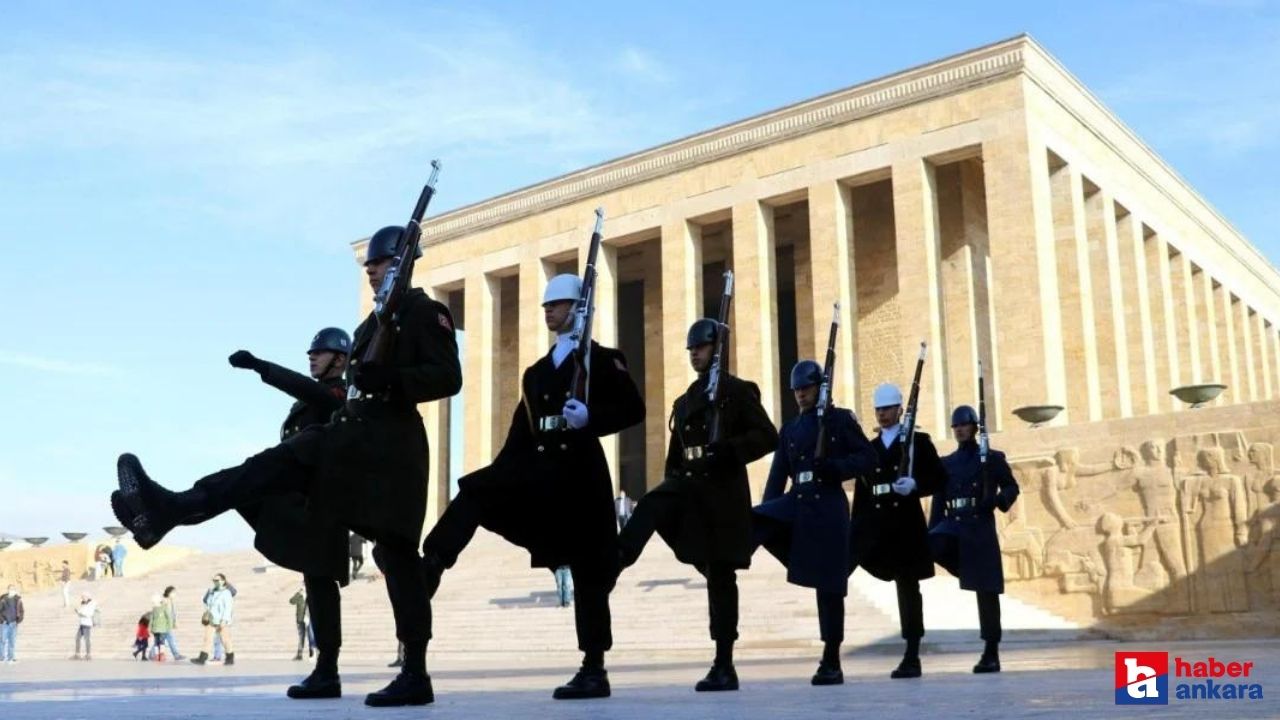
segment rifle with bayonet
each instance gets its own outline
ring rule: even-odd
[[[818,433],[813,458],[813,466],[816,470],[825,457],[827,440],[826,425],[827,412],[832,404],[832,391],[834,368],[836,356],[835,351],[837,334],[839,327],[839,314],[840,306],[836,302],[829,331],[828,344],[822,372],[822,379],[816,400],[817,428]],[[813,471],[803,471],[797,480],[800,484],[813,480]]]
[[[920,351],[915,369],[909,398],[903,418],[901,435],[903,447],[898,469],[898,477],[913,477],[914,455],[914,438],[916,427],[916,418],[918,407],[920,384],[926,356],[927,345],[923,340],[920,344]]]
[[[982,485],[982,508],[993,507],[994,501],[995,489],[992,485],[988,470],[989,440],[985,419],[985,400],[983,370],[981,360],[978,360],[978,388],[979,402],[977,438],[980,467],[980,478]]]
[[[421,234],[421,223],[427,208],[434,194],[441,163],[433,159],[431,174],[418,199],[393,260],[374,298],[373,314],[376,321],[376,327],[369,343],[359,361],[366,366],[380,364],[386,360],[394,337],[394,320],[406,294],[409,290]]]
[[[601,244],[604,213],[603,208],[596,208],[595,213],[595,225],[591,236],[587,258],[584,269],[580,297],[574,311],[575,317],[570,337],[574,343],[574,348],[571,353],[575,360],[574,374],[571,386],[572,397],[584,404],[588,403],[590,376],[592,333],[592,323],[594,315],[594,296],[597,276],[596,263]]]
[[[717,331],[714,352],[709,370],[706,391],[710,406],[711,418],[709,427],[708,446],[721,439],[721,416],[718,404],[721,378],[726,371],[728,356],[728,347],[727,343],[729,332],[728,321],[733,292],[734,278],[732,270],[726,270],[724,274],[724,286],[717,321]]]

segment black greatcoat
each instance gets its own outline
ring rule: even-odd
[[[710,430],[710,404],[707,397],[705,376],[698,379],[675,401],[669,421],[670,437],[663,482],[651,490],[651,494],[678,496],[680,510],[671,517],[658,518],[656,529],[682,562],[696,566],[715,564],[741,569],[749,568],[752,550],[750,490],[746,466],[777,447],[778,433],[761,403],[757,384],[725,373],[722,377],[720,391],[721,443],[724,447],[704,473],[690,470],[684,466],[684,448],[706,445]]]
[[[307,497],[300,492],[269,497],[236,509],[255,531],[254,547],[273,563],[304,574],[335,579],[344,586],[348,581],[349,565],[345,556],[348,534],[346,530],[331,520],[307,511]],[[285,441],[308,427],[324,425],[343,404],[347,388],[341,377],[318,381],[265,360],[260,374],[263,381],[296,399],[281,427],[281,440]]]
[[[319,469],[309,492],[311,510],[334,519],[344,527],[377,542],[418,545],[426,509],[429,455],[424,426],[416,405],[452,396],[462,388],[462,378],[452,318],[446,306],[427,297],[419,287],[410,289],[394,321],[395,335],[386,365],[395,369],[393,386],[387,391],[349,398],[342,410],[325,426],[301,432],[285,442],[302,463]],[[372,312],[356,330],[348,381],[352,380],[360,358],[377,327]]]
[[[935,569],[927,538],[927,528],[920,498],[931,495],[946,482],[945,471],[928,434],[917,430],[914,441],[914,463],[913,476],[917,483],[917,489],[905,497],[893,492],[878,496],[873,495],[872,486],[896,481],[903,445],[900,433],[887,449],[878,435],[870,441],[878,456],[878,462],[874,472],[860,479],[856,485],[850,533],[850,572],[861,566],[878,579],[889,581],[900,577],[922,579],[934,576]]]
[[[1007,513],[1021,492],[1003,452],[989,450],[987,468],[990,480],[995,484],[996,492],[983,503],[981,480],[981,466],[976,442],[967,442],[942,460],[948,475],[947,484],[935,494],[931,510],[929,539],[937,563],[959,578],[961,588],[966,590],[1002,593],[1004,589],[1003,569],[994,515],[995,507]],[[944,512],[947,499],[972,498],[979,500],[978,508]]]
[[[818,480],[798,485],[793,482],[799,473],[813,469],[818,430],[817,411],[812,409],[799,415],[784,425],[764,491],[763,502],[752,511],[762,518],[786,524],[788,531],[772,533],[764,545],[788,570],[787,580],[791,583],[841,595],[847,593],[850,509],[842,481],[874,472],[878,458],[856,418],[850,410],[832,407],[826,414],[826,462],[834,467],[838,480]],[[783,493],[789,477],[793,481],[789,490]]]
[[[539,418],[560,415],[569,396],[576,362],[571,354],[556,368],[550,352],[524,371],[522,382],[522,401],[515,409],[507,439],[492,464],[459,479],[459,489],[476,502],[482,526],[529,551],[531,567],[556,568],[563,565],[609,569],[617,567],[616,528],[611,477],[599,439],[644,421],[645,411],[643,399],[628,371],[622,352],[592,342],[587,426],[582,429],[538,430]]]

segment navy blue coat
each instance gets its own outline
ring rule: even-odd
[[[962,589],[1000,593],[1005,589],[1000,551],[994,516],[995,507],[1006,513],[1019,495],[1019,488],[1003,453],[995,450],[989,450],[987,468],[990,480],[995,484],[996,492],[983,503],[981,480],[981,465],[976,442],[967,442],[942,460],[949,480],[934,496],[930,522],[929,541],[936,562],[958,578]],[[978,499],[980,505],[974,510],[961,510],[949,515],[944,512],[947,500],[966,497]]]
[[[919,498],[931,495],[946,483],[946,474],[929,434],[917,430],[914,437],[914,476],[918,487],[906,497],[891,492],[877,498],[872,491],[874,484],[893,483],[897,478],[897,471],[903,448],[903,440],[900,433],[886,449],[879,434],[870,441],[879,458],[872,472],[861,477],[855,487],[854,505],[849,537],[851,570],[861,567],[878,579],[889,581],[901,578],[925,579],[934,575],[934,562],[929,548],[927,526]]]
[[[826,414],[826,458],[833,475],[796,486],[794,479],[799,473],[813,469],[818,430],[817,411],[810,410],[794,418],[783,426],[761,503],[753,509],[758,540],[788,569],[788,582],[845,596],[849,572],[848,537],[850,506],[841,482],[873,471],[878,458],[852,411],[833,407]],[[783,492],[789,478],[793,480],[788,491]]]

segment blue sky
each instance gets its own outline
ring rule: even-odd
[[[106,502],[119,452],[136,451],[160,482],[182,485],[272,443],[289,402],[224,359],[238,347],[301,369],[310,335],[322,325],[355,326],[359,278],[348,243],[386,224],[404,221],[433,156],[445,159],[436,212],[740,118],[1016,34],[1029,31],[1276,263],[1280,255],[1280,174],[1280,9],[1267,2],[1009,3],[642,3],[626,9],[610,3],[240,2],[119,3],[9,2],[0,38],[0,292],[0,369],[7,407],[0,425],[0,531],[25,535],[98,528],[113,522]],[[173,541],[209,548],[246,547],[251,537],[235,517],[174,534]]]

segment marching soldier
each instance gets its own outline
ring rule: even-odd
[[[901,634],[906,641],[905,657],[891,675],[893,679],[921,677],[919,642],[924,633],[922,606],[919,581],[934,576],[934,567],[928,544],[926,523],[920,501],[945,483],[945,471],[929,435],[916,430],[912,447],[906,450],[901,436],[902,392],[896,385],[886,383],[876,387],[873,396],[878,433],[872,444],[878,455],[877,467],[856,485],[849,539],[851,570],[861,567],[878,579],[896,583]],[[914,453],[913,476],[897,477],[903,451]]]
[[[416,547],[425,515],[429,457],[425,431],[416,405],[457,394],[462,382],[452,319],[447,308],[413,287],[404,298],[397,314],[386,364],[350,363],[347,376],[356,389],[340,412],[326,425],[309,427],[238,465],[202,478],[186,491],[173,492],[150,480],[135,455],[123,454],[117,464],[120,489],[111,495],[112,510],[143,548],[153,547],[175,526],[198,524],[221,513],[267,497],[303,492],[307,496],[308,510],[376,542],[374,553],[385,573],[398,637],[406,646],[403,671],[385,688],[365,697],[367,706],[423,705],[434,699],[424,657],[430,634],[430,608]],[[392,225],[375,233],[369,242],[365,267],[372,288],[379,288],[394,259],[406,229]],[[372,339],[378,321],[372,313],[356,330],[352,356],[359,356]]]
[[[289,493],[241,506],[236,509],[255,531],[255,547],[274,563],[302,573],[319,656],[314,671],[300,683],[289,688],[286,695],[294,699],[334,698],[342,696],[337,660],[341,643],[340,600],[339,587],[348,584],[348,567],[343,549],[348,543],[348,533],[339,524],[306,512],[306,496],[301,493]],[[310,378],[240,350],[229,357],[231,366],[256,371],[263,381],[296,399],[281,428],[281,439],[286,441],[305,428],[326,423],[342,406],[347,393],[343,377],[351,347],[350,337],[345,331],[333,327],[323,329],[315,335],[308,351]]]
[[[574,360],[573,313],[581,295],[582,279],[569,274],[553,277],[544,292],[543,311],[547,328],[558,333],[554,348],[523,373],[523,398],[514,413],[507,440],[491,465],[459,479],[459,492],[423,543],[423,566],[429,594],[434,595],[444,570],[453,565],[480,525],[529,550],[532,566],[552,570],[567,565],[571,569],[574,587],[574,609],[579,648],[584,654],[582,667],[570,681],[553,692],[554,699],[607,698],[611,693],[603,655],[613,645],[608,597],[617,577],[616,531],[611,477],[599,439],[644,421],[644,402],[630,375],[622,352],[592,342],[587,405],[573,397]]]
[[[977,437],[980,419],[972,407],[963,404],[954,410],[950,423],[959,448],[941,460],[947,472],[947,482],[936,491],[931,511],[929,539],[935,561],[958,578],[962,589],[976,592],[981,636],[985,643],[984,651],[973,669],[974,673],[1000,672],[998,646],[1002,636],[999,596],[1004,590],[1003,571],[994,515],[995,508],[1007,513],[1019,495],[1019,487],[1002,452],[990,449],[985,468],[987,477],[985,487]]]
[[[844,598],[847,593],[850,507],[841,482],[872,473],[879,459],[852,412],[832,406],[826,409],[823,424],[827,438],[822,460],[815,462],[819,422],[817,408],[819,386],[823,380],[823,369],[813,360],[803,360],[794,367],[789,381],[801,413],[783,426],[764,493],[764,501],[753,510],[757,540],[786,566],[790,583],[816,589],[819,622],[824,651],[817,671],[811,681],[813,685],[834,685],[844,683],[839,654],[844,632]],[[789,492],[782,494],[788,478],[792,480]]]
[[[707,676],[696,684],[696,691],[738,690],[739,685],[733,663],[733,644],[737,638],[738,608],[736,570],[749,568],[752,551],[750,494],[746,466],[770,452],[777,445],[778,434],[760,402],[760,391],[755,384],[724,373],[720,376],[719,419],[722,435],[719,441],[708,444],[712,413],[706,390],[719,328],[717,320],[703,318],[690,327],[686,341],[691,364],[699,377],[673,405],[669,423],[671,432],[664,481],[641,499],[619,537],[619,554],[623,567],[633,564],[656,529],[682,562],[693,565],[707,580],[711,636],[716,646],[715,660]]]

